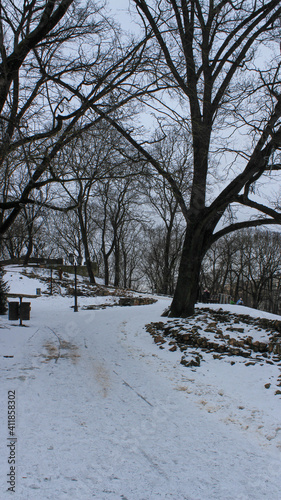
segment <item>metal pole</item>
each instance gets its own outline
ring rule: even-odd
[[[53,279],[52,272],[53,274],[53,270],[51,267],[50,272],[50,295],[52,295],[53,291]]]
[[[74,308],[74,312],[78,312],[77,295],[77,266],[75,262],[74,266],[75,276],[75,297]]]
[[[20,302],[19,307],[19,319],[20,321],[19,326],[23,326],[22,321],[22,297],[19,297]]]

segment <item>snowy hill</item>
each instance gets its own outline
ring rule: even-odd
[[[252,338],[252,342],[269,344],[274,334],[267,325],[239,323],[235,314],[281,322],[280,317],[238,306],[221,306],[232,314],[228,321],[213,320],[212,311],[218,311],[219,305],[208,306],[209,311],[203,311],[201,304],[196,317],[185,321],[173,321],[160,316],[171,300],[161,297],[156,303],[144,306],[95,308],[99,306],[116,304],[116,296],[79,297],[79,312],[73,313],[73,298],[67,295],[46,295],[27,300],[31,302],[31,319],[20,328],[17,321],[9,321],[7,316],[0,317],[0,364],[1,499],[13,497],[18,500],[89,500],[93,498],[100,500],[241,500],[280,499],[281,428],[280,361],[276,352],[264,352],[264,356],[248,344],[241,347],[251,352],[244,357],[223,351],[215,353],[210,346],[182,345],[177,336],[180,331],[187,341],[198,332],[209,341],[221,345],[229,345],[229,339]],[[35,294],[37,288],[47,291],[49,284],[38,277],[22,275],[22,268],[9,267],[5,276],[13,293]],[[182,359],[193,359],[196,354],[201,356],[199,366],[183,364]],[[149,333],[146,325],[158,325],[156,333],[162,340]]]

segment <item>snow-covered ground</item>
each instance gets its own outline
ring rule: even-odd
[[[246,367],[246,359],[226,357],[221,361],[208,354],[198,368],[189,368],[180,364],[181,352],[158,347],[144,327],[148,322],[165,321],[160,315],[169,304],[169,299],[159,298],[158,302],[149,306],[115,307],[98,310],[83,310],[82,306],[105,302],[104,297],[79,297],[79,312],[73,313],[73,298],[43,295],[35,299],[25,299],[31,302],[31,320],[24,322],[26,327],[19,327],[17,321],[9,321],[7,316],[0,317],[0,426],[1,442],[0,465],[0,499],[13,498],[21,500],[91,500],[185,500],[279,500],[281,496],[281,396],[276,393],[280,368],[279,364],[257,363]],[[46,289],[46,285],[38,280],[22,276],[20,268],[10,267],[5,276],[11,286],[11,292],[35,294],[36,288]],[[270,314],[234,306],[222,306],[234,312],[281,319]],[[12,423],[15,408],[15,430]],[[8,400],[10,417],[8,426]]]

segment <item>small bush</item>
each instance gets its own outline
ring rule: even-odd
[[[8,286],[7,282],[4,281],[4,276],[5,272],[3,268],[0,265],[0,314],[2,315],[6,313],[7,309],[7,294],[9,290],[9,286]]]

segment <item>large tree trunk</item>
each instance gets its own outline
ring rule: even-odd
[[[33,250],[33,223],[30,223],[28,226],[28,240],[27,251],[24,257],[23,265],[26,266],[27,266]]]
[[[171,223],[168,227],[165,241],[164,254],[163,280],[162,285],[160,292],[165,295],[169,293],[171,282],[171,274],[170,257],[171,235],[172,229],[172,225]]]
[[[118,287],[119,285],[120,287],[120,245],[119,240],[116,236],[115,240],[114,249],[114,286]]]
[[[208,232],[203,221],[200,221],[195,223],[189,223],[187,226],[185,238],[183,246],[178,278],[175,292],[169,313],[169,316],[174,317],[187,317],[193,315],[195,305],[198,299],[199,285],[199,279],[202,261],[205,254],[208,248]]]
[[[89,254],[85,248],[85,259],[87,271],[90,283],[93,284],[97,283],[96,282],[92,266],[92,263]]]
[[[88,241],[88,237],[87,232],[86,225],[84,221],[83,214],[82,210],[83,210],[82,206],[78,206],[78,214],[79,222],[81,233],[84,250],[85,259],[86,263],[87,270],[90,283],[94,284],[96,283],[92,267],[90,256]]]
[[[104,282],[105,286],[108,286],[109,284],[109,270],[108,255],[104,253],[103,255],[104,265]]]

